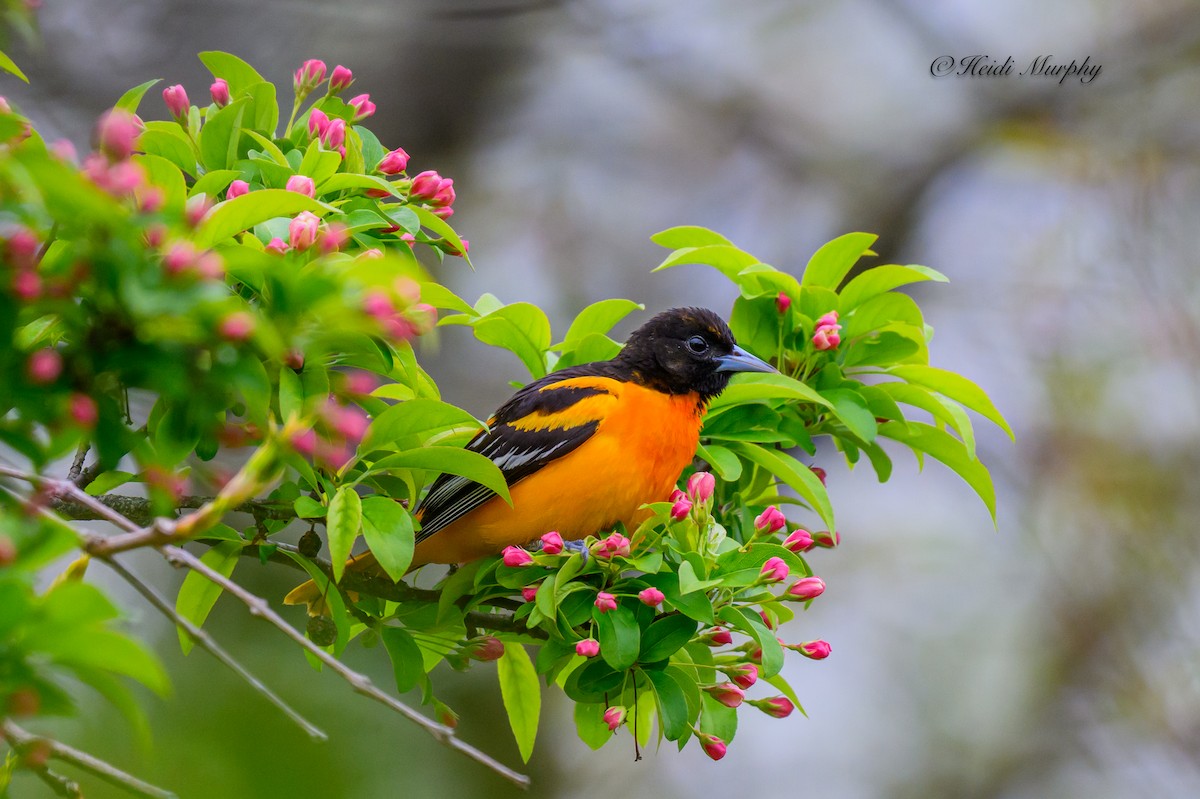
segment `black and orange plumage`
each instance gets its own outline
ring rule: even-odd
[[[459,563],[500,552],[505,546],[526,544],[554,529],[566,540],[577,540],[622,523],[631,530],[647,516],[643,504],[667,499],[683,470],[695,455],[706,405],[725,389],[733,373],[744,371],[775,371],[771,366],[738,347],[727,324],[715,313],[701,308],[677,308],[656,315],[631,334],[624,348],[611,360],[564,368],[527,385],[500,407],[466,448],[487,456],[500,468],[510,488],[512,507],[488,488],[460,476],[442,475],[432,484],[417,513],[420,524],[412,568],[429,563]],[[317,601],[320,591],[308,582],[291,592],[285,601],[292,604]],[[347,564],[352,570],[378,568],[369,553]]]

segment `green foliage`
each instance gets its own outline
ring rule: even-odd
[[[558,340],[541,308],[485,294],[472,305],[432,278],[422,263],[466,253],[467,245],[445,221],[449,203],[416,192],[406,174],[377,170],[387,151],[336,94],[297,98],[282,130],[275,87],[233,55],[208,51],[200,59],[231,90],[228,105],[192,106],[180,121],[148,121],[137,135],[136,153],[93,153],[81,169],[54,154],[13,115],[0,115],[0,230],[7,258],[0,279],[0,440],[40,471],[76,450],[96,453],[85,485],[97,497],[134,482],[146,485],[156,514],[176,515],[186,479],[218,496],[186,520],[188,533],[210,544],[203,562],[226,576],[246,554],[267,559],[293,519],[324,530],[332,581],[309,551],[277,550],[315,580],[333,625],[327,648],[338,656],[353,639],[382,640],[401,693],[417,689],[439,715],[450,711],[435,697],[436,668],[498,658],[501,692],[522,757],[528,760],[537,735],[541,685],[554,686],[575,702],[579,737],[595,749],[611,738],[605,708],[621,706],[640,743],[659,737],[684,746],[698,731],[732,741],[738,714],[709,691],[745,665],[798,706],[795,692],[779,674],[786,654],[773,629],[810,601],[786,593],[792,579],[814,574],[801,546],[782,546],[796,525],[815,530],[823,546],[836,542],[834,510],[822,479],[807,463],[824,435],[853,468],[865,454],[882,482],[892,471],[884,440],[940,461],[962,477],[995,516],[995,496],[967,410],[1012,432],[978,385],[928,364],[931,332],[915,302],[895,288],[945,277],[920,265],[860,267],[875,237],[850,233],[822,247],[798,276],[775,269],[713,231],[676,227],[653,237],[671,251],[657,270],[695,263],[717,269],[737,292],[728,319],[740,344],[776,365],[780,374],[742,375],[710,406],[692,472],[710,471],[718,477],[712,499],[693,496],[691,510],[656,502],[636,530],[601,531],[584,542],[592,554],[534,552],[532,566],[507,566],[499,555],[464,565],[441,579],[434,596],[396,586],[412,564],[416,506],[439,473],[459,474],[511,499],[502,474],[488,458],[461,448],[484,424],[447,401],[419,363],[414,345],[437,324],[469,327],[478,341],[510,352],[531,378],[619,352],[610,329],[643,306],[627,299],[609,299],[584,308]],[[116,613],[99,592],[72,577],[39,596],[29,574],[79,544],[69,527],[29,515],[0,531],[16,553],[0,565],[0,698],[31,685],[51,709],[70,706],[55,674],[64,670],[128,708],[122,674],[163,692],[167,681],[155,660],[112,625]],[[180,616],[202,625],[220,595],[217,587],[193,572],[184,579],[176,604]],[[209,464],[219,450],[255,446],[262,462],[232,480]],[[386,575],[379,583],[347,583],[356,569],[344,565],[361,537]],[[250,498],[259,501],[254,527],[242,533],[219,522],[228,511]],[[318,111],[345,125],[344,143],[331,142],[308,132]],[[794,509],[791,527],[767,529],[755,519],[780,504]],[[116,107],[132,114],[155,80],[124,94]],[[130,418],[131,391],[154,402],[146,419]],[[314,197],[286,188],[296,176],[311,179]],[[599,642],[599,655],[586,658],[575,649],[583,641]],[[767,579],[781,564],[788,580]],[[9,509],[19,502],[1,485]],[[614,610],[596,600],[611,593]]]

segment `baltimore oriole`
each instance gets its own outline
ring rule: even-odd
[[[728,325],[714,312],[697,308],[677,308],[658,314],[632,333],[622,351],[611,360],[568,367],[528,384],[502,405],[466,447],[490,458],[502,471],[510,488],[512,507],[488,488],[462,477],[444,474],[435,480],[416,513],[420,523],[411,569],[429,563],[461,563],[499,552],[508,545],[524,545],[556,529],[564,540],[577,540],[622,523],[631,530],[647,517],[643,504],[668,499],[682,471],[695,455],[706,405],[724,390],[734,372],[774,372],[773,367],[737,346]],[[284,599],[287,604],[318,604],[322,593],[311,581],[295,589]],[[369,552],[350,561],[348,569],[378,569]]]

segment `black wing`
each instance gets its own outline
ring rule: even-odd
[[[600,419],[581,414],[577,405],[586,398],[614,394],[616,385],[606,388],[604,384],[619,378],[610,362],[604,362],[565,369],[534,382],[522,389],[500,408],[489,422],[489,430],[479,433],[466,447],[487,457],[500,468],[509,487],[576,449],[596,433]],[[497,496],[491,489],[461,476],[442,474],[433,483],[421,506],[421,528],[414,539],[419,543]],[[600,378],[577,386],[568,381],[580,377]]]

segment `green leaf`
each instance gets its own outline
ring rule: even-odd
[[[912,384],[919,385],[934,390],[976,412],[993,422],[1014,439],[1014,433],[1003,416],[980,387],[969,379],[950,371],[928,366],[917,365],[893,366],[888,372]]]
[[[661,618],[651,623],[642,636],[639,660],[643,663],[651,663],[667,659],[691,640],[698,628],[695,620],[682,615],[673,615]]]
[[[821,393],[832,404],[835,416],[856,436],[866,443],[873,442],[877,433],[877,425],[873,414],[868,407],[865,399],[855,390],[849,388],[827,389]]]
[[[596,703],[580,702],[575,704],[574,717],[578,736],[591,750],[598,750],[614,737],[614,733],[610,731],[603,717],[607,709],[604,703]]]
[[[204,51],[198,56],[215,78],[222,78],[229,84],[231,95],[235,95],[254,84],[267,81],[255,69],[246,62],[231,54],[220,51]]]
[[[665,597],[665,605],[677,610],[691,618],[709,625],[714,624],[714,614],[711,600],[704,592],[694,592],[686,595],[681,593],[677,575],[667,572],[663,573],[646,575],[642,578],[644,582],[657,588],[663,592]]]
[[[706,445],[702,444],[698,446],[697,455],[709,464],[721,480],[731,482],[738,480],[743,472],[741,462],[732,451],[722,446],[710,443]]]
[[[635,310],[644,310],[645,305],[624,299],[608,299],[591,304],[581,311],[571,324],[564,339],[564,344],[569,345],[577,343],[589,334],[606,334],[619,322]]]
[[[339,488],[330,503],[327,516],[327,534],[331,561],[335,581],[340,581],[348,558],[361,529],[362,513],[361,499],[352,486],[344,485]]]
[[[780,674],[776,674],[769,677],[763,677],[767,682],[778,690],[793,703],[796,709],[803,714],[807,715],[795,692],[788,681]]]
[[[458,252],[465,253],[462,240],[449,224],[422,206],[414,205],[405,207],[410,211],[415,213],[421,225],[438,234]]]
[[[231,182],[239,177],[241,173],[237,170],[213,170],[200,177],[188,192],[188,197],[197,196],[203,194],[215,202],[219,199],[220,194],[225,191]]]
[[[614,670],[623,671],[637,662],[640,646],[640,627],[632,612],[627,607],[619,606],[615,609],[601,614],[598,608],[593,608],[593,617],[597,630],[597,637],[600,644],[602,658]]]
[[[393,666],[397,692],[403,694],[415,688],[425,674],[422,652],[408,631],[402,628],[393,626],[385,626],[380,629],[380,635]]]
[[[299,174],[311,177],[317,185],[330,178],[337,170],[341,162],[341,155],[336,152],[322,150],[319,140],[313,140],[310,144],[297,171]]]
[[[482,342],[507,349],[518,356],[535,379],[546,375],[544,352],[551,344],[551,332],[549,320],[541,309],[531,303],[519,302],[501,307],[472,323],[475,335]]]
[[[761,673],[764,678],[777,674],[783,666],[784,656],[782,648],[774,632],[768,629],[762,622],[760,617],[754,612],[742,607],[727,606],[719,613],[719,618],[731,626],[748,634],[755,639],[762,649]]]
[[[242,121],[249,99],[242,98],[221,109],[215,114],[207,118],[199,136],[201,160],[207,170],[225,169],[236,161]]]
[[[28,84],[28,79],[12,59],[2,51],[0,51],[0,69],[16,76],[24,82]]]
[[[366,543],[383,569],[393,581],[399,581],[405,574],[412,560],[414,547],[414,529],[412,517],[406,509],[394,500],[380,496],[369,496],[362,501],[363,533]]]
[[[321,518],[325,517],[327,510],[326,506],[318,502],[309,496],[305,495],[299,497],[294,501],[293,506],[296,513],[299,518]]]
[[[806,466],[786,453],[747,443],[731,444],[732,449],[763,468],[797,492],[821,518],[828,530],[836,530],[832,506],[825,488],[818,477]]]
[[[655,272],[683,264],[699,264],[712,266],[734,283],[739,284],[739,275],[746,267],[759,262],[757,258],[731,245],[707,245],[681,249],[671,254],[659,265],[651,271]]]
[[[862,233],[850,233],[841,236],[824,245],[812,256],[805,269],[801,279],[801,286],[817,286],[835,290],[860,258],[869,252],[872,245],[878,237],[872,234]]]
[[[246,126],[242,132],[248,132],[253,128],[273,135],[278,123],[279,111],[275,87],[272,83],[264,82],[253,84],[246,90],[250,97],[250,102],[247,107],[247,114],[243,117],[243,121]]]
[[[85,628],[73,631],[70,635],[57,635],[51,640],[43,640],[37,648],[59,664],[70,667],[95,668],[131,677],[161,696],[165,696],[171,691],[166,673],[158,659],[140,643],[122,634],[110,630]]]
[[[688,729],[688,707],[685,693],[673,677],[665,671],[645,670],[643,672],[653,686],[663,735],[669,740],[678,740]]]
[[[393,405],[373,419],[358,449],[360,453],[368,453],[380,447],[393,446],[409,436],[415,436],[423,443],[438,434],[454,431],[476,431],[482,429],[482,424],[466,411],[448,403],[432,399],[415,399]]]
[[[146,92],[162,79],[153,79],[130,89],[123,94],[114,107],[127,111],[133,114],[137,114],[140,103]]]
[[[951,469],[961,477],[974,489],[986,506],[994,523],[996,519],[994,487],[988,470],[981,462],[970,455],[963,443],[944,431],[920,422],[910,421],[905,426],[892,421],[880,426],[879,434],[905,444],[913,449],[930,455]]]
[[[509,490],[502,472],[489,458],[472,451],[453,447],[431,446],[398,453],[384,458],[373,465],[370,471],[377,472],[398,469],[424,469],[459,475],[489,488],[511,505]]]
[[[506,643],[504,656],[497,661],[497,669],[503,702],[523,761],[528,762],[532,752],[537,733],[541,703],[540,687],[535,669],[524,647],[517,643]]]
[[[191,146],[186,139],[160,129],[153,129],[148,127],[139,135],[137,147],[144,153],[161,156],[169,161],[191,176],[195,176],[197,172],[196,163],[196,155]]]
[[[178,594],[175,607],[180,616],[201,628],[222,592],[221,587],[197,572],[189,571],[184,579]],[[240,542],[229,541],[221,543],[205,552],[201,558],[202,562],[227,578],[231,576],[239,559],[242,546]],[[185,655],[190,652],[194,644],[192,637],[181,627],[177,627],[181,649]]]
[[[706,228],[695,226],[676,226],[654,234],[651,238],[653,242],[665,248],[676,249],[714,245],[732,245],[729,240],[717,233]]]
[[[847,313],[868,299],[903,285],[924,281],[948,282],[948,278],[936,270],[921,265],[882,265],[870,269],[855,277],[839,292],[842,311]]]
[[[832,401],[803,382],[782,374],[760,373],[748,373],[738,376],[737,382],[731,384],[711,403],[709,413],[732,407],[756,402],[764,400],[783,399],[798,403],[811,403],[834,409]]]
[[[288,174],[292,173],[292,168],[284,154],[274,142],[269,138],[254,130],[244,127],[243,132],[252,138],[258,145],[262,147],[262,152],[269,156],[272,162],[286,169]]]
[[[228,238],[269,220],[280,217],[291,217],[303,211],[309,211],[320,214],[333,209],[302,194],[282,189],[262,189],[217,204],[201,224],[195,235],[196,244],[200,247],[210,247]]]
[[[467,303],[444,286],[435,282],[427,281],[421,283],[420,297],[422,301],[440,309],[448,309],[474,316],[474,309]]]
[[[100,496],[132,480],[136,476],[128,472],[114,470],[101,473],[97,478],[90,483],[84,491],[91,496]]]
[[[396,187],[390,182],[377,176],[356,174],[338,173],[327,176],[315,187],[318,195],[328,194],[345,190],[359,188],[385,191],[393,196],[399,196]]]

